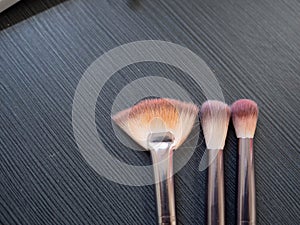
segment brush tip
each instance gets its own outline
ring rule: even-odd
[[[255,131],[258,117],[258,108],[257,103],[251,100],[247,99],[240,99],[233,103],[231,107],[233,124],[238,138],[253,138],[254,136]]]
[[[134,140],[139,144],[146,149],[148,149],[149,138],[152,134],[169,132],[173,134],[174,138],[174,145],[176,149],[184,142],[191,130],[198,114],[198,107],[192,103],[187,103],[171,99],[162,98],[160,99],[148,99],[142,101],[130,108],[122,111],[113,116],[112,117],[113,121],[122,129]]]
[[[209,100],[202,104],[200,114],[201,112],[201,122],[204,135],[207,148],[210,149],[222,149],[224,148],[230,117],[230,107],[226,103],[219,101],[213,100]]]

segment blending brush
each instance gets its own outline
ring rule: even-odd
[[[207,214],[208,212],[207,225],[225,225],[225,215],[224,192],[224,178],[223,155],[223,150],[227,133],[230,116],[230,107],[226,104],[222,102],[218,101],[213,101],[209,100],[204,103],[201,108],[201,122],[208,153],[208,160],[209,164],[208,171],[208,195],[207,199],[208,201],[207,205],[208,209]]]
[[[133,107],[120,112],[113,116],[113,119],[119,127],[125,131],[132,139],[143,147],[151,152],[153,164],[156,189],[156,193],[158,217],[158,221],[160,225],[176,225],[175,201],[173,175],[173,150],[177,149],[186,139],[191,131],[198,113],[198,107],[191,103],[185,103],[180,101],[168,99],[152,99],[142,101]]]
[[[237,137],[239,141],[238,146],[239,157],[238,164],[238,198],[237,225],[255,225],[256,223],[255,189],[254,162],[253,151],[253,139],[256,127],[258,116],[258,106],[254,101],[245,99],[241,99],[233,103],[231,107],[232,113],[232,118]]]

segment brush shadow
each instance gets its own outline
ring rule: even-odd
[[[128,0],[127,5],[128,3],[129,8],[133,10],[137,10],[141,8],[142,7],[141,2],[141,0]]]
[[[224,149],[224,172],[225,194],[225,212],[226,224],[232,225],[236,225],[236,216],[237,200],[237,196],[238,164],[238,143],[232,121],[230,121],[228,129],[227,137]]]
[[[206,224],[205,216],[206,212],[205,210],[206,196],[206,177],[207,171],[199,171],[199,164],[202,156],[205,150],[205,146],[202,132],[199,132],[197,136],[198,141],[195,149],[192,156],[188,162],[175,176],[176,205],[177,209],[177,219],[179,224]],[[187,141],[193,139],[193,131],[190,136]],[[184,151],[184,149],[178,149],[178,151]],[[199,124],[195,125],[199,127]]]
[[[205,156],[205,151],[207,151],[205,141],[202,141],[198,147],[197,162],[195,166],[196,166],[200,182],[198,180],[199,184],[199,191],[198,189],[199,194],[198,195],[202,204],[199,205],[197,209],[201,211],[200,216],[201,225],[202,224],[206,224],[207,222],[207,186],[208,180],[207,169],[200,171],[199,167],[200,165],[200,163],[203,157],[207,156],[206,154]],[[202,131],[200,134],[200,135],[203,139],[201,140],[204,140],[204,136]]]
[[[37,14],[40,13],[57,5],[68,0],[23,0],[18,2],[14,5],[7,9],[1,13],[0,14],[0,31],[12,26]]]

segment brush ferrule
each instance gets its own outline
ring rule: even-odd
[[[240,225],[256,225],[256,214],[255,191],[255,177],[254,166],[253,143],[253,138],[239,138],[239,143],[238,152],[239,156],[238,175],[238,201],[237,224]]]
[[[208,155],[210,164],[208,168],[208,216],[207,225],[225,225],[225,215],[224,192],[224,177],[223,154],[223,150],[221,149],[219,150],[208,150]]]
[[[149,142],[148,144],[152,157],[156,190],[157,207],[158,215],[158,223],[161,225],[176,225],[175,200],[174,190],[173,173],[173,139],[171,135],[167,133],[160,136],[156,134],[148,137]]]

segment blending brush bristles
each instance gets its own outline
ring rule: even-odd
[[[218,150],[224,148],[230,117],[230,107],[226,104],[222,102],[213,100],[209,100],[204,103],[201,108],[201,122],[204,135],[207,149],[214,149]]]
[[[225,225],[225,210],[224,187],[224,177],[223,154],[223,150],[227,133],[230,116],[230,107],[226,104],[222,102],[218,101],[213,101],[209,100],[204,103],[201,108],[201,122],[208,153],[209,160],[208,175],[208,196],[207,198],[208,202],[207,207],[208,205],[207,214],[208,212],[207,221],[208,225]]]
[[[158,223],[161,225],[176,225],[175,201],[173,175],[173,150],[178,148],[186,139],[191,131],[198,113],[198,107],[191,103],[185,103],[180,101],[168,99],[153,99],[142,101],[133,107],[120,112],[112,117],[118,126],[122,129],[135,141],[143,147],[151,152],[153,164],[156,189],[156,193],[158,216]]]
[[[258,106],[254,101],[245,99],[241,99],[233,103],[231,107],[233,123],[235,128],[236,134],[239,140],[238,151],[239,156],[238,165],[238,194],[237,225],[256,225],[256,219],[255,180],[254,167],[253,144],[253,139],[256,127],[258,116]]]

